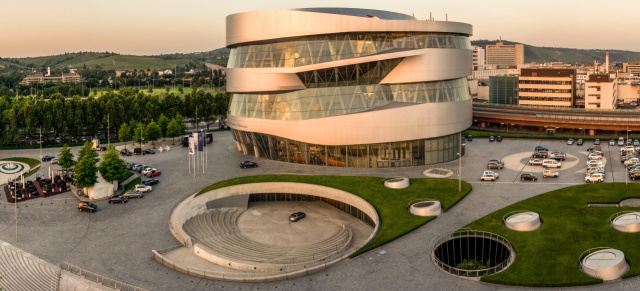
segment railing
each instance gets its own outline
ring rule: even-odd
[[[502,219],[503,223],[503,225],[506,225],[506,219],[511,216],[517,214],[527,212],[532,212],[528,210],[515,210],[517,211],[512,211],[505,214]]]
[[[612,249],[609,247],[595,247],[597,248],[592,248],[582,252],[579,258],[579,263],[580,269],[584,272],[588,270],[589,271],[593,272],[596,277],[600,277],[598,269],[593,269],[589,268],[584,265],[583,260],[589,255],[600,250],[608,249]]]
[[[406,207],[408,210],[410,206],[415,203],[420,202],[425,202],[438,201],[437,199],[429,198],[417,198],[419,199],[414,199],[408,202]]]
[[[468,278],[477,278],[493,274],[500,272],[509,266],[515,259],[515,251],[513,247],[506,239],[499,235],[489,232],[466,229],[444,234],[433,239],[431,245],[431,257],[436,266],[446,272],[456,276]],[[464,238],[462,237],[490,239],[501,244],[509,250],[509,256],[500,263],[492,267],[479,270],[470,270],[462,269],[451,266],[439,259],[436,255],[436,249],[444,243],[456,238]]]
[[[147,291],[149,290],[141,288],[122,282],[103,276],[93,273],[66,262],[63,262],[60,267],[65,270],[85,278],[86,279],[110,288],[123,291]]]
[[[614,214],[610,216],[610,224],[613,223],[613,222],[616,218],[625,214],[634,213],[638,213],[640,215],[637,211],[622,211],[620,212],[614,213]]]

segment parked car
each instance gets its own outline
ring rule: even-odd
[[[98,207],[94,204],[90,202],[79,202],[78,206],[78,210],[82,212],[84,211],[93,212],[97,211]]]
[[[124,196],[112,196],[108,199],[108,203],[112,204],[115,203],[122,203],[120,204],[126,203],[128,202],[128,198]]]
[[[146,176],[151,178],[152,177],[158,176],[161,175],[161,171],[155,170],[154,170],[150,171],[150,172],[146,174]]]
[[[501,136],[497,136],[496,140],[497,142],[501,142],[502,141],[502,137]]]
[[[472,141],[473,140],[473,136],[472,135],[468,135],[466,139],[468,140],[466,141]]]
[[[537,151],[532,154],[532,158],[537,159],[543,159],[548,157],[548,152],[544,151]]]
[[[593,145],[589,147],[588,146],[587,151],[592,152],[599,151],[603,150],[601,148],[601,146],[597,145]]]
[[[562,164],[562,163],[554,159],[544,159],[542,162],[542,166],[545,168],[560,168]]]
[[[623,137],[619,137],[618,141],[618,145],[621,146],[625,145],[624,139]]]
[[[567,145],[573,145],[574,143],[574,139],[570,139],[567,141]]]
[[[107,149],[107,147],[102,146],[100,147],[96,147],[96,151],[106,151]]]
[[[148,179],[146,180],[141,182],[141,184],[149,186],[159,184],[160,181],[156,179]]]
[[[51,159],[50,163],[53,164],[58,164],[58,160],[59,162],[58,158],[55,158]]]
[[[306,214],[303,212],[295,212],[297,213],[293,213],[289,218],[289,221],[294,222],[296,222],[306,217]]]
[[[494,136],[490,136],[489,139],[490,142],[494,142],[495,141],[495,137]]]
[[[631,164],[636,164],[640,163],[640,159],[634,157],[632,158],[627,159],[624,163],[625,166],[627,166]]]
[[[589,176],[585,177],[585,182],[588,183],[603,182],[604,180],[604,175],[601,173],[595,173]]]
[[[481,181],[496,181],[499,177],[500,176],[496,173],[492,171],[484,171],[482,176],[481,177]]]
[[[566,154],[565,154],[561,152],[552,152],[549,158],[554,159],[560,161],[564,161],[566,158]]]
[[[142,170],[146,167],[148,166],[143,165],[139,165],[141,164],[137,165],[134,167],[134,171],[140,173],[141,173]]]
[[[637,139],[636,138],[633,142],[633,145],[636,146],[640,146],[640,141]]]
[[[137,191],[142,192],[144,193],[153,191],[152,190],[152,188],[153,187],[142,184],[139,184],[135,186],[134,190]]]
[[[502,169],[503,167],[503,165],[495,162],[489,162],[487,165],[487,169]]]
[[[245,161],[240,163],[240,168],[247,168],[258,167],[258,164],[250,161]]]
[[[583,145],[583,139],[578,139],[577,143],[575,144],[579,145]]]
[[[145,195],[141,192],[133,190],[128,190],[130,191],[126,191],[122,196],[129,198],[143,198],[144,196]]]
[[[603,156],[595,153],[591,153],[588,155],[588,159],[591,160],[599,160],[603,158]]]
[[[527,180],[537,181],[537,177],[534,174],[530,173],[524,173],[522,174],[521,175],[521,179],[522,181]]]
[[[151,149],[146,149],[145,151],[144,149],[144,154],[155,154],[155,152]]]
[[[538,159],[532,159],[530,160],[529,161],[529,165],[542,165],[543,161],[544,160]]]
[[[621,154],[622,152],[629,151],[633,152],[635,151],[635,147],[631,146],[627,146],[620,148],[620,150]]]
[[[630,174],[630,178],[635,181],[636,179],[640,179],[640,172],[635,172]]]
[[[610,140],[609,142],[609,146],[615,146],[615,140]]]
[[[42,161],[50,161],[55,158],[54,156],[46,155],[43,157],[42,156]]]
[[[549,149],[543,146],[536,146],[534,151],[537,152],[547,152],[548,150]]]
[[[595,139],[594,141],[594,145],[600,145],[600,140],[599,139]]]
[[[488,161],[490,162],[488,163],[494,162],[499,164],[503,166],[504,166],[504,162],[502,160],[498,159],[493,159]]]
[[[144,155],[144,153],[141,148],[134,148],[134,154],[137,155]]]
[[[556,171],[551,170],[549,169],[545,169],[543,172],[543,178],[552,177],[556,178],[559,177],[559,173]]]
[[[146,167],[141,170],[141,174],[145,175],[152,171],[157,170],[156,168],[152,168],[147,166],[148,167]]]
[[[120,151],[120,155],[129,156],[130,156],[134,154],[130,151],[126,149],[124,149]]]

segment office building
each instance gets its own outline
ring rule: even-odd
[[[496,66],[500,68],[506,68],[510,66],[516,66],[524,64],[524,44],[505,45],[503,42],[499,42],[494,45],[487,45],[485,50],[486,56],[486,66]]]
[[[575,97],[576,69],[521,69],[521,75],[519,79],[519,84],[518,105],[561,107],[574,107],[575,103]]]
[[[518,105],[518,99],[519,77],[511,75],[512,76],[506,75],[502,76],[491,76],[489,79],[489,104],[508,105]]]

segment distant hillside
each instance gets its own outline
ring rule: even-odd
[[[95,68],[97,64],[99,66],[105,70],[121,70],[144,69],[164,69],[173,68],[176,66],[183,66],[189,63],[197,63],[196,61],[188,59],[175,59],[165,60],[160,58],[143,56],[123,55],[114,55],[108,57],[93,59],[93,60],[69,63],[72,67],[82,68],[84,64],[88,68]]]
[[[621,50],[581,49],[566,48],[540,47],[524,44],[525,48],[525,62],[534,62],[538,63],[551,62],[578,63],[591,63],[595,60],[602,64],[605,60],[605,52],[610,51],[610,62],[621,62],[640,61],[640,52],[627,51]],[[495,44],[497,40],[477,40],[475,41],[471,41],[472,45],[484,47],[489,44]],[[502,40],[506,44],[514,44],[515,42]]]

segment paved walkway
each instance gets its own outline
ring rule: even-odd
[[[159,250],[179,244],[168,230],[169,214],[175,205],[190,195],[213,183],[236,177],[265,174],[334,175],[421,178],[428,166],[406,168],[372,169],[339,168],[288,164],[239,154],[230,132],[214,132],[214,143],[208,146],[209,163],[204,175],[199,169],[195,177],[187,172],[189,163],[185,148],[176,147],[167,152],[152,155],[125,157],[127,161],[153,166],[163,171],[153,192],[141,199],[121,205],[109,205],[104,201],[96,202],[100,210],[96,213],[78,213],[76,204],[56,201],[19,207],[19,241],[15,242],[13,208],[5,208],[0,203],[0,238],[54,264],[66,261],[93,272],[151,290],[265,289],[270,290],[410,290],[421,289],[444,290],[487,290],[528,289],[488,284],[456,278],[437,269],[429,259],[429,241],[439,234],[456,230],[487,214],[524,199],[549,191],[584,182],[584,173],[580,169],[586,159],[584,148],[570,148],[560,142],[506,140],[498,144],[476,139],[468,144],[467,153],[463,160],[463,177],[473,185],[474,189],[469,195],[449,211],[417,230],[384,246],[355,258],[340,263],[324,271],[300,278],[274,283],[234,283],[205,280],[170,270],[150,259],[151,249]],[[537,182],[521,182],[518,178],[523,168],[500,170],[500,182],[479,182],[479,175],[486,166],[486,160],[527,151],[537,144],[550,145],[552,150],[561,150],[578,157],[580,166],[560,171],[562,176],[557,179],[542,179]],[[571,288],[577,290],[640,290],[640,278],[636,277],[609,284]],[[608,165],[607,181],[624,181],[624,170],[613,152]],[[0,151],[0,158],[15,156],[37,157],[40,150],[17,150],[13,151]],[[260,168],[240,169],[238,163],[245,160],[259,161]],[[456,170],[458,163],[454,161],[437,166]],[[55,155],[60,149],[43,149],[43,154]],[[48,165],[44,164],[40,172],[46,173]],[[77,147],[71,150],[77,154]]]

